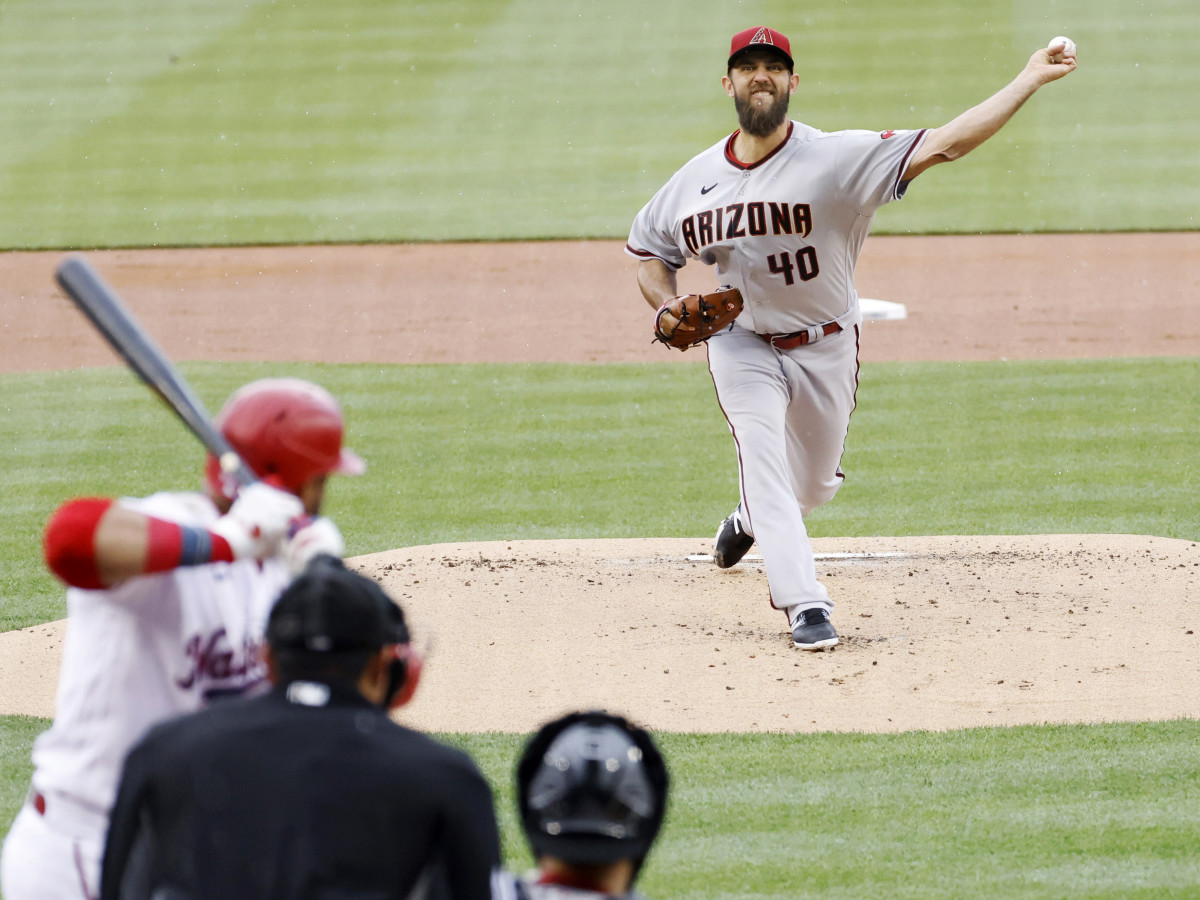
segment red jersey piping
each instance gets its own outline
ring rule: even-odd
[[[791,138],[794,128],[794,122],[789,120],[787,133],[780,143],[765,156],[756,162],[748,164],[743,163],[734,156],[733,151],[734,142],[741,130],[735,131],[727,140],[724,151],[726,160],[737,169],[744,170],[753,169],[765,163],[776,155]]]

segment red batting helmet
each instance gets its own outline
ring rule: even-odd
[[[330,393],[316,384],[296,378],[267,378],[247,384],[231,395],[213,422],[254,473],[261,478],[296,493],[313,477],[334,473],[359,474],[366,470],[363,460],[342,444],[344,422],[339,405]],[[236,485],[223,478],[217,460],[210,454],[206,466],[206,479],[211,490],[229,500],[236,494]]]

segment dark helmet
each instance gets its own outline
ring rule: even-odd
[[[347,568],[340,558],[319,554],[281,594],[270,613],[266,630],[266,638],[277,659],[284,660],[286,671],[298,676],[315,672],[329,673],[341,665],[356,675],[369,655],[387,646],[391,658],[384,704],[393,709],[408,703],[416,689],[424,660],[411,644],[411,636],[402,610],[375,579]]]
[[[254,473],[259,477],[294,493],[315,476],[335,473],[360,474],[366,469],[363,460],[342,444],[344,423],[340,407],[330,393],[314,383],[294,378],[267,378],[247,384],[231,395],[213,422]],[[210,454],[206,467],[206,478],[210,488],[217,495],[232,499],[237,487],[223,477],[217,460]]]
[[[634,860],[638,867],[648,853],[660,829],[665,813],[669,779],[664,760],[648,733],[620,717],[598,712],[571,713],[542,727],[525,748],[517,768],[518,807],[524,831],[536,857],[547,855],[575,864],[604,864],[627,858]]]

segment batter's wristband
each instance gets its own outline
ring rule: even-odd
[[[181,567],[201,565],[213,562],[233,562],[232,548],[224,538],[205,529],[181,525],[149,516],[144,572],[148,574],[170,570]]]

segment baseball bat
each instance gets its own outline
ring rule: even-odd
[[[253,473],[211,421],[209,414],[170,360],[129,312],[113,289],[107,284],[87,261],[80,257],[69,257],[57,266],[55,280],[111,346],[148,387],[158,395],[219,462],[222,472],[235,478],[240,485],[247,485],[257,480]]]

